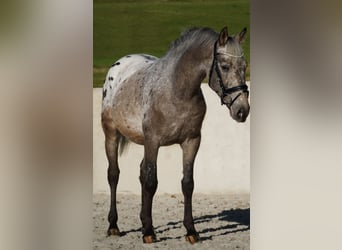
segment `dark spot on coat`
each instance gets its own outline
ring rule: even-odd
[[[142,54],[141,55],[141,56],[148,60],[156,60],[156,58],[148,55]]]
[[[110,84],[110,89],[112,89],[112,86]]]
[[[114,78],[110,76],[108,79],[110,81],[112,81]]]
[[[111,67],[113,67],[117,65],[120,65],[120,62],[117,62],[111,65]]]
[[[145,61],[145,63],[148,63],[150,61]]]
[[[107,89],[104,89],[103,92],[103,98],[102,98],[103,100],[106,96]]]
[[[127,54],[126,58],[130,58],[132,56],[128,55]]]

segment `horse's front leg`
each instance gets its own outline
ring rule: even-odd
[[[140,216],[142,224],[143,240],[144,243],[152,243],[156,241],[156,238],[152,222],[152,205],[153,197],[156,191],[158,183],[157,178],[157,167],[156,163],[159,146],[158,144],[151,141],[145,141],[144,150],[144,158],[140,166],[140,179],[142,190],[142,204]]]
[[[199,148],[201,138],[199,135],[198,137],[185,140],[181,145],[183,152],[183,173],[182,186],[182,190],[184,197],[184,218],[183,223],[187,231],[186,240],[193,244],[201,239],[195,228],[192,213],[192,196],[194,187],[193,172],[193,168],[194,162],[197,152]]]

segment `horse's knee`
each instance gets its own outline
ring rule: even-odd
[[[146,188],[149,192],[150,193],[154,195],[157,189],[158,183],[157,178],[151,178],[150,180],[145,183],[145,186]]]
[[[157,177],[151,175],[147,177],[145,182],[144,184],[145,188],[150,194],[154,195],[157,189],[158,183]]]
[[[150,193],[154,194],[157,188],[158,184],[156,169],[156,165],[151,163],[147,163],[141,170],[140,181],[143,187]]]
[[[183,177],[183,178],[181,182],[182,184],[182,190],[184,194],[189,194],[187,193],[191,194],[193,192],[194,188],[194,182],[193,177],[187,176]]]

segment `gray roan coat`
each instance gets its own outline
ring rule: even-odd
[[[156,163],[159,147],[179,143],[183,151],[183,168],[182,191],[184,195],[184,225],[187,231],[186,239],[191,243],[197,242],[200,238],[195,228],[192,213],[192,195],[194,187],[193,174],[193,163],[200,145],[202,124],[206,110],[206,104],[200,87],[203,80],[208,77],[210,86],[218,95],[221,99],[222,104],[228,107],[231,117],[238,122],[244,122],[249,114],[248,91],[245,81],[246,64],[241,46],[246,37],[246,27],[238,35],[230,36],[225,26],[219,34],[209,28],[192,28],[183,33],[180,38],[174,41],[165,55],[159,59],[151,55],[141,54],[128,55],[115,62],[109,70],[103,88],[102,117],[102,125],[105,136],[105,144],[106,154],[109,162],[108,177],[111,193],[111,205],[108,217],[109,223],[108,235],[121,235],[117,225],[116,190],[119,177],[118,156],[118,151],[122,152],[125,144],[129,141],[144,145],[144,157],[140,165],[140,180],[142,188],[142,204],[140,216],[142,224],[143,241],[150,244],[156,240],[151,217],[152,201],[157,188],[157,167]]]

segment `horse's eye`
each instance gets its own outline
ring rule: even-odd
[[[229,72],[229,66],[227,65],[222,65],[221,67],[223,71],[227,72],[228,70]]]

